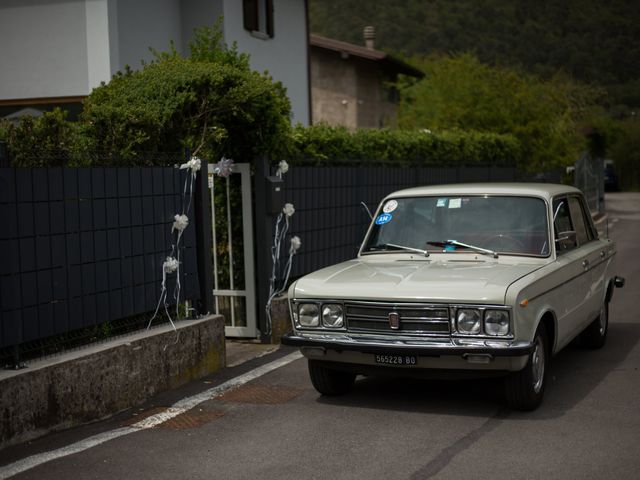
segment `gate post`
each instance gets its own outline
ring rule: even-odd
[[[196,219],[195,225],[196,229],[196,244],[197,248],[196,252],[198,277],[200,292],[200,298],[197,312],[203,315],[214,313],[212,270],[212,232],[210,204],[210,200],[208,188],[208,163],[205,159],[201,159],[201,168],[199,173],[196,177],[195,188],[195,200],[194,204]]]
[[[257,321],[262,343],[270,343],[270,335],[266,335],[267,325],[266,306],[269,294],[269,280],[271,269],[271,246],[274,233],[273,226],[273,218],[269,211],[267,203],[267,178],[271,174],[268,160],[264,155],[255,160],[254,188],[255,194],[255,226],[256,242],[255,246],[256,264],[256,287]]]

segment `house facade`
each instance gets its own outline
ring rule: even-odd
[[[58,105],[79,112],[81,100],[102,82],[108,82],[113,75],[127,66],[136,69],[153,58],[150,48],[166,52],[172,40],[179,52],[186,54],[194,27],[214,24],[221,16],[224,40],[229,45],[236,42],[239,51],[249,54],[252,68],[259,71],[268,71],[273,78],[284,83],[292,104],[292,122],[307,125],[310,121],[309,80],[307,54],[307,0],[3,0],[0,4],[0,117],[5,117],[27,107],[46,110]]]
[[[394,84],[400,74],[421,78],[424,73],[385,53],[374,49],[374,32],[372,27],[365,28],[366,46],[360,46],[316,35],[309,35],[309,53],[311,69],[312,103],[312,122],[315,124],[323,122],[333,125],[345,126],[351,129],[362,128],[380,128],[394,125],[396,121],[398,97]]]

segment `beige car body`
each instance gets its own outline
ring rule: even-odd
[[[340,364],[376,366],[375,355],[410,353],[418,358],[416,364],[400,365],[399,369],[444,369],[515,372],[524,368],[532,352],[536,330],[543,321],[548,332],[550,353],[555,354],[593,322],[610,299],[616,278],[614,272],[615,244],[607,239],[599,239],[590,215],[586,221],[595,238],[561,254],[554,239],[553,200],[570,196],[578,199],[588,214],[582,193],[573,187],[547,184],[461,184],[407,189],[387,195],[378,208],[378,215],[389,200],[417,196],[459,197],[466,196],[523,196],[539,198],[546,203],[550,250],[547,256],[505,255],[485,255],[469,250],[462,252],[432,252],[427,256],[417,252],[397,251],[366,253],[362,248],[355,259],[319,270],[296,281],[288,291],[294,331],[283,339],[283,343],[300,347],[305,357]],[[449,332],[442,335],[406,335],[401,332],[352,332],[349,328],[349,315],[342,331],[302,328],[296,318],[297,304],[311,301],[319,304],[332,303],[387,306],[390,311],[408,305],[430,305],[448,310]],[[455,334],[455,311],[460,306],[492,307],[507,308],[511,317],[511,335],[507,338]],[[373,221],[366,236],[372,234]]]

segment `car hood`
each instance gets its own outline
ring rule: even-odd
[[[482,261],[445,260],[386,261],[356,259],[319,270],[300,279],[295,285],[294,294],[296,298],[322,298],[385,301],[412,301],[504,304],[506,290],[510,284],[542,266],[538,263],[506,263]]]

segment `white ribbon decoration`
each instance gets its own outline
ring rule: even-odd
[[[290,241],[291,244],[290,249],[290,254],[293,253],[297,252],[297,250],[299,250],[301,246],[301,241],[299,237],[297,236],[293,236]]]
[[[162,280],[160,297],[154,314],[150,320],[147,329],[149,329],[154,319],[156,318],[161,305],[163,305],[166,315],[174,330],[178,332],[168,310],[166,280],[168,274],[176,273],[176,285],[174,291],[174,297],[176,304],[176,318],[179,318],[179,309],[181,285],[180,280],[180,267],[181,263],[180,258],[180,242],[183,233],[189,224],[189,219],[186,213],[189,213],[193,196],[193,187],[197,172],[201,170],[202,163],[200,159],[194,156],[190,160],[179,167],[180,170],[190,170],[189,174],[186,176],[183,191],[182,201],[183,209],[182,213],[174,215],[174,220],[172,226],[171,233],[177,231],[176,243],[172,245],[171,254],[165,260],[162,265],[163,276]],[[188,200],[186,212],[184,206],[186,202],[187,191],[188,189]],[[176,338],[176,344],[179,338],[178,334]],[[173,257],[175,251],[177,257]]]
[[[197,157],[192,157],[189,161],[185,163],[180,166],[180,169],[190,169],[193,175],[201,169],[201,160]]]
[[[294,205],[290,203],[286,203],[283,208],[282,211],[287,217],[291,217],[295,212],[295,210]]]
[[[188,217],[184,214],[177,214],[174,216],[174,220],[172,228],[172,234],[174,230],[178,230],[180,232],[184,231],[184,229],[188,226],[189,222],[189,221]]]
[[[179,263],[177,259],[171,256],[167,256],[162,269],[163,274],[161,288],[161,293],[160,298],[153,315],[148,324],[147,329],[149,329],[153,321],[157,316],[160,306],[163,305],[166,314],[174,330],[177,331],[174,323],[168,310],[168,305],[166,301],[167,297],[167,292],[166,283],[167,275],[176,272],[179,268]]]
[[[278,168],[276,174],[278,177],[282,178],[282,176],[288,172],[289,168],[289,166],[286,160],[281,160],[278,165]]]
[[[166,261],[163,264],[163,268],[165,273],[173,273],[178,270],[179,264],[176,258],[169,256],[170,257],[166,257]]]
[[[265,308],[267,317],[267,322],[265,335],[271,335],[272,329],[271,306],[273,299],[284,291],[287,285],[291,270],[293,257],[299,249],[301,245],[301,239],[297,236],[293,236],[290,241],[289,257],[285,266],[285,277],[281,288],[277,289],[275,284],[277,271],[280,264],[280,255],[282,242],[289,228],[289,220],[296,211],[292,203],[286,203],[276,221],[274,239],[272,249],[272,271],[270,280],[268,301]],[[284,219],[284,225],[281,230],[281,224]]]
[[[213,170],[215,174],[221,177],[228,177],[232,173],[232,169],[234,161],[232,159],[228,159],[224,157],[216,164]]]

